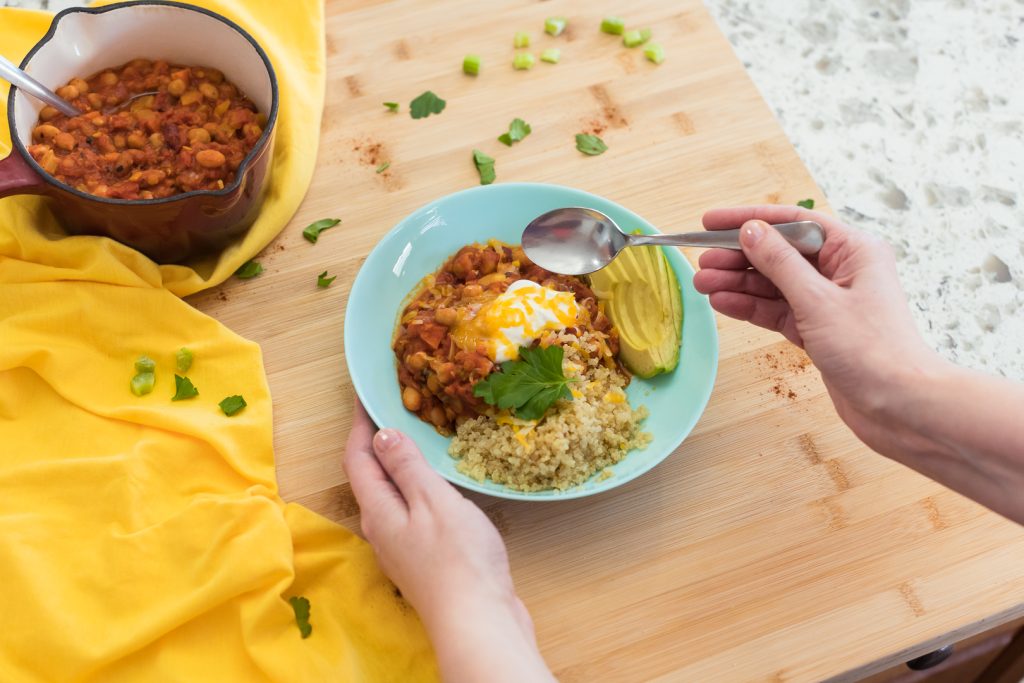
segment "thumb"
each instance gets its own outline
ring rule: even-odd
[[[807,301],[825,280],[812,264],[805,259],[779,232],[762,220],[751,220],[744,223],[740,231],[740,241],[743,252],[753,267],[772,282],[792,306],[801,306],[800,301]]]
[[[427,462],[414,442],[401,432],[391,429],[380,429],[373,439],[373,449],[384,470],[410,505],[426,502],[432,498],[449,495],[453,488],[437,474]]]

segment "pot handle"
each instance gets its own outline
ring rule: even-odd
[[[5,158],[0,160],[0,198],[18,194],[45,194],[46,184],[36,170],[32,168],[15,149]]]

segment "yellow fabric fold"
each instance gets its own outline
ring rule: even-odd
[[[64,236],[40,198],[14,197],[0,200],[0,540],[0,681],[420,681],[438,677],[430,647],[417,617],[378,569],[369,546],[346,529],[279,498],[274,473],[271,400],[259,349],[178,298],[222,281],[279,233],[301,201],[314,167],[324,80],[323,7],[316,0],[209,0],[200,4],[231,18],[251,32],[272,57],[282,89],[272,182],[257,223],[242,240],[217,258],[184,266],[161,266],[108,238]],[[46,32],[49,14],[0,8],[0,52],[16,62]],[[174,402],[174,352],[184,345],[196,358],[188,375],[201,393],[192,400]],[[157,384],[152,394],[137,398],[128,391],[134,358],[146,353],[157,362]],[[312,605],[312,636],[302,640],[287,597],[305,595]],[[234,417],[223,416],[217,402],[233,394],[242,394],[249,405]],[[0,157],[11,149],[5,125],[0,133]]]

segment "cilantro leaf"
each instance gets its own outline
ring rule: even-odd
[[[193,398],[199,394],[198,389],[194,386],[189,378],[175,374],[175,382],[176,392],[171,401],[178,401]]]
[[[576,148],[584,154],[592,156],[600,155],[608,149],[607,145],[596,135],[584,134],[578,134],[575,136],[576,142]]]
[[[440,114],[444,109],[446,105],[446,101],[437,96],[436,94],[428,90],[417,97],[410,102],[410,114],[413,119],[425,118],[431,114]]]
[[[327,271],[325,271],[318,275],[317,287],[322,288],[326,288],[330,286],[337,277],[338,276],[327,277]]]
[[[310,623],[310,604],[308,599],[304,597],[292,596],[289,600],[294,612],[296,623],[303,639],[308,638],[312,631],[312,627]]]
[[[389,161],[381,164],[376,168],[376,174],[380,174],[387,170],[390,166],[390,162]]]
[[[509,132],[499,136],[498,140],[504,144],[509,146],[523,139],[532,132],[531,126],[521,119],[517,118],[510,123]]]
[[[815,205],[815,201],[813,198],[809,198],[796,202],[796,205],[808,209],[813,209]]]
[[[480,185],[487,185],[493,183],[496,178],[495,168],[494,170],[495,159],[476,149],[473,149],[473,159],[480,177]]]
[[[339,224],[341,219],[322,219],[308,225],[302,232],[303,237],[312,243],[316,243],[321,232],[325,230],[333,227]]]
[[[558,399],[573,399],[568,385],[576,380],[565,378],[562,368],[564,352],[560,346],[553,345],[546,348],[519,348],[520,360],[506,362],[501,365],[501,372],[496,372],[474,385],[473,393],[489,404],[502,409],[512,409],[517,418],[528,420],[539,420]]]
[[[224,399],[218,404],[222,411],[227,416],[233,416],[246,407],[247,404],[241,395],[234,395]]]
[[[395,102],[382,102],[383,106],[387,108],[392,112],[397,112],[399,107],[399,103]]]
[[[259,275],[265,270],[259,262],[250,259],[250,260],[246,262],[235,271],[235,276],[241,279],[250,279]]]

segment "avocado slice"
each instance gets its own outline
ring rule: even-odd
[[[658,270],[658,280],[661,284],[660,292],[668,296],[664,296],[660,299],[663,319],[672,326],[672,333],[664,337],[662,346],[659,351],[662,363],[663,372],[669,372],[675,368],[678,363],[680,350],[683,313],[680,287],[675,274],[662,247],[646,247],[642,249],[647,253],[648,257],[652,262],[652,266]]]
[[[609,266],[590,275],[590,282],[595,294],[606,304],[606,311],[618,331],[620,340],[620,359],[635,375],[645,378],[673,370],[678,363],[683,312],[679,284],[673,271],[660,247],[634,247],[623,251]]]

